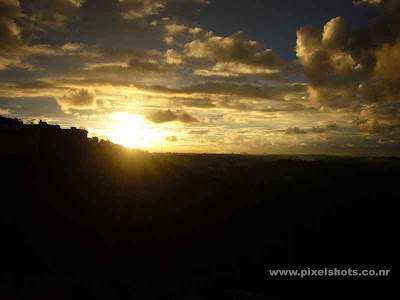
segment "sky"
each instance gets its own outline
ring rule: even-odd
[[[286,154],[397,155],[400,149],[400,0],[351,0],[329,1],[249,0],[245,1],[221,0],[0,0],[0,115],[18,118],[29,124],[41,120],[67,128],[73,126],[87,129],[91,138],[95,136],[129,147],[150,151],[212,153]]]

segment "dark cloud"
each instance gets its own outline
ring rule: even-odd
[[[38,81],[33,81],[17,83],[7,84],[0,84],[0,95],[7,96],[16,97],[20,97],[24,96],[29,97],[55,97],[59,98],[60,93],[64,93],[70,89],[67,87],[59,86],[55,84],[48,82],[37,80]]]
[[[32,31],[43,33],[48,30],[65,30],[68,22],[75,22],[79,20],[79,11],[84,2],[83,0],[37,0],[33,1],[23,0],[0,0],[0,71],[11,67],[16,67],[28,69],[32,69],[32,65],[24,61],[28,56],[44,53],[50,55],[57,55],[58,46],[42,45],[30,45],[31,41],[38,37],[32,35]]]
[[[45,89],[53,89],[58,87],[53,84],[48,82],[47,82],[39,80],[37,81],[36,81],[20,83],[16,85],[15,86],[16,89],[26,90]]]
[[[21,6],[18,0],[0,0],[0,17],[4,18],[4,17],[12,19],[17,18],[22,16],[22,11]]]
[[[211,2],[211,0],[192,0],[193,3],[197,3],[205,5],[209,5]]]
[[[200,121],[196,118],[183,111],[178,111],[174,113],[177,115],[177,119],[181,122],[186,123],[195,123]]]
[[[181,110],[176,110],[178,111],[172,112],[169,108],[168,110],[162,111],[158,111],[154,113],[147,116],[147,119],[154,123],[164,123],[176,121],[184,123],[194,123],[199,122],[199,120],[185,112]]]
[[[336,123],[333,123],[326,125],[326,130],[332,131],[336,131],[340,129],[340,126]]]
[[[95,95],[91,92],[87,90],[83,89],[77,90],[71,90],[67,92],[64,96],[60,97],[57,98],[57,102],[59,103],[62,108],[62,109],[67,111],[70,109],[94,109],[96,108],[96,104]]]
[[[175,136],[168,136],[163,139],[167,142],[174,142],[178,141],[177,137]]]
[[[290,127],[286,129],[285,133],[289,135],[292,135],[307,134],[307,131],[301,129],[297,127]]]
[[[389,133],[394,131],[395,129],[400,128],[400,124],[398,124],[388,123],[378,119],[371,119],[367,120],[363,120],[366,122],[359,123],[358,126],[359,131],[361,132],[373,134]]]
[[[168,100],[170,104],[176,104],[174,105],[189,107],[206,109],[210,108],[214,108],[217,106],[208,98],[173,98]]]
[[[338,124],[334,123],[330,123],[323,128],[317,127],[311,127],[313,128],[309,131],[312,133],[318,134],[328,132],[336,131],[340,130],[340,126]]]
[[[67,26],[70,22],[75,22],[79,21],[79,16],[81,7],[87,0],[37,0],[33,1],[29,0],[20,0],[21,6],[23,7],[26,17],[30,24],[29,28],[40,31],[47,30],[65,30]]]
[[[361,110],[358,118],[354,121],[357,126],[358,130],[361,132],[373,134],[382,133],[391,133],[396,129],[400,128],[400,109],[396,107],[377,104],[373,104],[364,106]]]
[[[210,130],[193,130],[189,131],[189,134],[194,135],[204,135],[210,132],[208,131]]]
[[[24,46],[21,36],[21,29],[15,21],[22,15],[22,11],[19,2],[15,0],[0,0],[0,71],[6,69],[10,66],[16,66],[20,65],[20,48]]]
[[[20,29],[16,23],[12,19],[4,18],[0,17],[0,52],[2,56],[6,55],[10,55],[12,53],[7,53],[7,51],[15,51],[17,47],[19,47],[23,45],[21,38],[20,31]]]
[[[267,113],[284,112],[295,112],[307,110],[308,108],[302,104],[298,103],[291,103],[281,106],[275,106],[275,107],[259,109],[258,111]]]
[[[400,2],[397,0],[386,0],[381,2],[381,4],[378,9],[379,16],[370,23],[368,29],[370,33],[370,40],[372,43],[371,48],[377,48],[385,44],[391,44],[399,39],[400,25]]]
[[[159,111],[147,116],[147,119],[155,123],[164,123],[174,121],[178,120],[177,119],[177,115],[170,110],[169,108],[168,110],[164,111]]]
[[[157,63],[155,63],[147,61],[143,61],[135,57],[130,60],[128,64],[128,68],[135,72],[139,73],[140,74],[147,74],[145,75],[153,74],[157,74],[164,73],[168,72],[169,68],[165,65]]]
[[[302,104],[298,103],[288,103],[287,101],[277,102],[273,106],[269,105],[265,107],[262,102],[258,105],[251,102],[250,103],[244,102],[239,98],[226,97],[217,101],[218,107],[227,109],[240,111],[245,112],[257,112],[265,114],[286,113],[305,111],[316,112],[316,109],[311,107],[307,107]]]
[[[312,133],[318,134],[323,133],[325,133],[325,130],[319,127],[314,127],[309,131]]]
[[[65,113],[61,109],[57,102],[54,98],[42,97],[34,97],[36,98],[28,97],[18,98],[0,98],[0,107],[4,110],[8,110],[10,114],[14,116],[18,116],[22,118],[35,118],[39,117],[52,118],[60,118],[65,117]]]
[[[229,97],[226,97],[218,101],[218,107],[221,108],[233,110],[242,111],[250,111],[257,110],[257,108],[255,106],[251,105],[249,105],[240,101],[240,99],[237,99]]]
[[[137,84],[135,86],[140,89],[167,94],[199,94],[222,95],[233,95],[250,98],[256,98],[274,101],[284,101],[285,96],[299,96],[299,99],[306,91],[306,86],[301,84],[289,84],[277,86],[270,86],[266,85],[260,86],[245,84],[216,83],[212,82],[207,82],[202,84],[188,86],[180,89],[176,89],[160,86],[148,86]]]

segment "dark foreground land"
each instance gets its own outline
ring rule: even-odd
[[[349,277],[295,278],[271,277],[267,270],[279,268],[391,269],[394,278],[393,264],[398,236],[396,224],[399,193],[400,160],[392,158],[319,158],[293,159],[286,157],[151,154],[131,152],[110,144],[102,143],[82,149],[68,149],[31,156],[3,156],[0,161],[3,178],[1,184],[0,232],[1,242],[0,299],[186,299],[364,299],[365,295],[388,300],[391,279],[386,277],[355,278]]]

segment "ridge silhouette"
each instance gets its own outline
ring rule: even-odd
[[[384,278],[349,278],[320,279],[271,278],[267,270],[285,268],[330,268],[391,269],[395,255],[396,229],[395,202],[399,197],[398,181],[400,160],[396,158],[372,158],[322,157],[316,160],[295,159],[285,156],[154,154],[126,149],[110,142],[87,137],[86,131],[77,129],[65,130],[48,124],[24,125],[17,120],[9,119],[10,127],[0,129],[1,148],[10,150],[10,136],[39,137],[36,151],[14,151],[0,155],[3,176],[0,218],[3,256],[1,260],[0,283],[0,297],[22,296],[31,297],[42,296],[46,299],[74,299],[78,295],[93,299],[183,299],[184,295],[198,295],[199,299],[292,299],[296,297],[335,299],[343,293],[341,289],[332,290],[332,279],[336,286],[351,287],[348,296],[373,295],[372,286],[378,283],[384,287],[379,294],[388,289],[389,281]]]

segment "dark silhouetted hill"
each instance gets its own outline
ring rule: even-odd
[[[196,295],[202,299],[336,299],[344,293],[356,299],[364,295],[374,295],[379,284],[378,296],[389,290],[389,280],[385,278],[272,278],[267,270],[279,268],[393,269],[397,236],[397,215],[399,160],[395,158],[328,158],[305,160],[266,156],[222,155],[158,154],[129,150],[105,141],[83,139],[47,148],[34,154],[20,153],[2,155],[0,160],[2,173],[0,223],[2,243],[0,297],[23,296],[34,299],[74,299],[79,296],[89,299],[184,299],[183,295]]]

